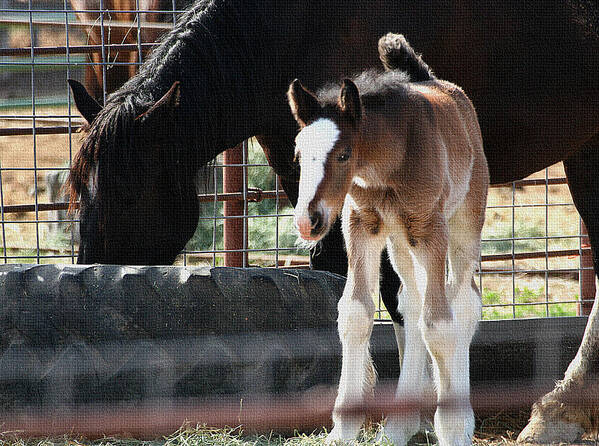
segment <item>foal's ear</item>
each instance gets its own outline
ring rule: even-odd
[[[358,124],[363,114],[362,105],[358,89],[352,80],[345,79],[342,84],[338,102],[338,106],[342,114],[351,121],[354,125]]]
[[[316,117],[320,107],[316,98],[309,90],[305,89],[299,80],[295,79],[290,85],[287,94],[289,104],[292,114],[300,126],[304,127],[310,123]]]
[[[154,116],[163,117],[172,112],[179,106],[180,100],[180,82],[176,80],[172,85],[169,90],[144,113],[137,117],[136,120],[144,119],[150,118]]]
[[[90,95],[82,84],[72,79],[68,79],[69,86],[70,86],[77,109],[88,123],[89,124],[94,120],[102,108],[94,98]]]

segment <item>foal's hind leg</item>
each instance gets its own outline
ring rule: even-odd
[[[373,294],[378,291],[378,276],[381,251],[384,247],[384,238],[378,232],[374,234],[365,230],[361,223],[363,215],[357,209],[353,209],[350,200],[346,199],[343,211],[343,229],[347,247],[348,261],[348,275],[343,295],[338,305],[338,328],[342,346],[342,371],[333,416],[334,428],[326,439],[327,444],[337,440],[350,440],[356,437],[364,420],[364,415],[349,414],[343,410],[363,403],[365,396],[371,393],[377,377],[369,353],[369,344],[373,323],[374,309]],[[371,219],[381,219],[374,210],[367,217]]]
[[[420,402],[431,381],[427,372],[428,364],[428,354],[418,326],[426,283],[426,276],[424,270],[415,268],[414,260],[407,247],[409,243],[401,235],[395,234],[389,237],[387,247],[393,267],[402,280],[402,287],[398,295],[399,303],[399,309],[404,318],[404,345],[400,345],[398,336],[398,347],[400,351],[400,359],[401,369],[396,392],[396,397],[399,401]],[[397,445],[404,445],[420,428],[420,412],[416,410],[410,413],[404,412],[389,415],[383,434]]]
[[[469,345],[479,317],[481,305],[479,296],[472,291],[472,275],[477,257],[478,242],[472,232],[465,229],[455,231],[455,220],[451,224],[453,231],[460,234],[451,240],[451,249],[448,248],[450,227],[440,215],[435,221],[431,225],[435,229],[413,249],[420,264],[424,266],[427,272],[427,283],[419,325],[426,346],[433,360],[433,370],[437,393],[438,406],[435,415],[435,431],[440,445],[467,445],[471,443],[474,425],[473,413],[469,401]],[[445,288],[445,261],[448,250],[455,269],[454,275],[457,279],[452,286]],[[457,240],[463,241],[461,246]]]
[[[481,314],[481,297],[473,277],[478,260],[480,245],[480,233],[482,221],[472,220],[472,215],[465,204],[450,221],[449,253],[450,272],[447,287],[447,295],[452,310],[454,335],[453,355],[439,362],[445,365],[435,367],[440,402],[454,400],[457,404],[440,405],[435,415],[435,430],[441,444],[470,444],[474,429],[474,415],[469,402],[470,390],[469,367],[469,347]]]
[[[467,445],[471,444],[474,428],[474,416],[470,403],[469,352],[470,344],[480,318],[482,305],[479,291],[473,278],[478,261],[480,249],[480,236],[484,220],[487,186],[486,168],[474,168],[471,187],[462,204],[456,211],[449,222],[449,240],[448,253],[450,268],[449,280],[446,287],[447,299],[451,310],[450,319],[427,325],[426,320],[421,319],[424,338],[434,361],[434,371],[439,403],[435,417],[435,429],[440,445]]]

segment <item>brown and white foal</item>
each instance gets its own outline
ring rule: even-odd
[[[378,275],[381,252],[386,245],[393,265],[403,284],[399,294],[399,310],[405,319],[405,346],[396,398],[418,401],[422,396],[427,375],[427,350],[431,357],[438,402],[434,423],[440,445],[470,445],[474,427],[474,419],[469,400],[469,346],[481,313],[480,295],[473,278],[478,259],[489,178],[479,125],[472,103],[459,87],[436,78],[400,35],[389,34],[379,40],[379,51],[387,72],[365,72],[339,86],[328,87],[315,94],[305,89],[297,79],[289,87],[288,98],[291,109],[301,129],[296,139],[296,152],[300,165],[299,199],[295,211],[295,223],[303,239],[315,242],[325,235],[340,212],[349,263],[346,286],[339,304],[338,328],[342,346],[342,372],[333,416],[334,426],[326,442],[354,439],[365,417],[342,411],[344,407],[360,404],[373,389],[376,375],[368,352],[375,308],[372,298],[378,290]],[[384,434],[397,444],[405,444],[420,428],[420,414],[414,413],[390,416]],[[446,285],[446,261],[448,257],[450,268]]]

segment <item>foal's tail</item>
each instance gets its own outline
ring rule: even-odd
[[[412,82],[417,82],[435,79],[435,76],[427,64],[422,60],[421,56],[417,55],[403,35],[399,34],[389,33],[379,39],[378,46],[379,56],[384,66],[387,71],[398,70],[403,70],[409,75]]]

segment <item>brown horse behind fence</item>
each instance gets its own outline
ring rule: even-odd
[[[109,45],[150,43],[156,41],[164,29],[141,26],[139,37],[137,25],[138,15],[135,10],[148,11],[173,10],[173,0],[104,0],[100,6],[100,0],[70,0],[71,6],[79,20],[91,24],[86,27],[89,45]],[[95,99],[102,103],[104,91],[104,79],[106,93],[110,93],[115,91],[137,72],[137,66],[140,61],[138,51],[124,50],[114,50],[106,47],[103,54],[99,51],[92,52],[90,58],[93,65],[86,66],[85,77],[85,84],[88,90]],[[154,12],[139,14],[139,19],[142,24],[172,21],[171,15]],[[105,11],[102,15],[97,11],[101,9]],[[107,63],[104,71],[102,63]],[[129,27],[121,25],[131,23]]]
[[[364,417],[347,414],[343,409],[364,403],[364,397],[371,392],[376,376],[369,353],[369,343],[375,309],[373,297],[378,291],[381,253],[386,246],[393,266],[403,283],[399,296],[399,308],[404,318],[405,339],[398,335],[398,345],[405,343],[397,396],[420,401],[427,383],[427,349],[432,358],[439,405],[435,417],[435,430],[441,445],[466,445],[471,443],[474,427],[474,416],[469,400],[469,346],[481,314],[481,298],[473,277],[478,262],[489,178],[480,129],[473,105],[461,89],[450,83],[436,79],[426,65],[413,51],[401,35],[388,34],[379,41],[379,51],[387,72],[366,71],[353,80],[346,79],[340,87],[326,88],[315,95],[304,88],[297,79],[291,84],[288,95],[291,109],[301,129],[296,139],[296,154],[300,163],[299,197],[295,210],[295,221],[302,238],[309,241],[319,241],[333,225],[342,208],[342,225],[348,257],[347,281],[339,306],[339,329],[343,354],[340,384],[333,414],[334,428],[326,441],[351,440],[357,436]],[[396,444],[404,445],[420,428],[419,412],[391,416],[384,433]],[[445,284],[447,256],[450,262],[450,284]],[[408,65],[409,72],[395,70]]]

